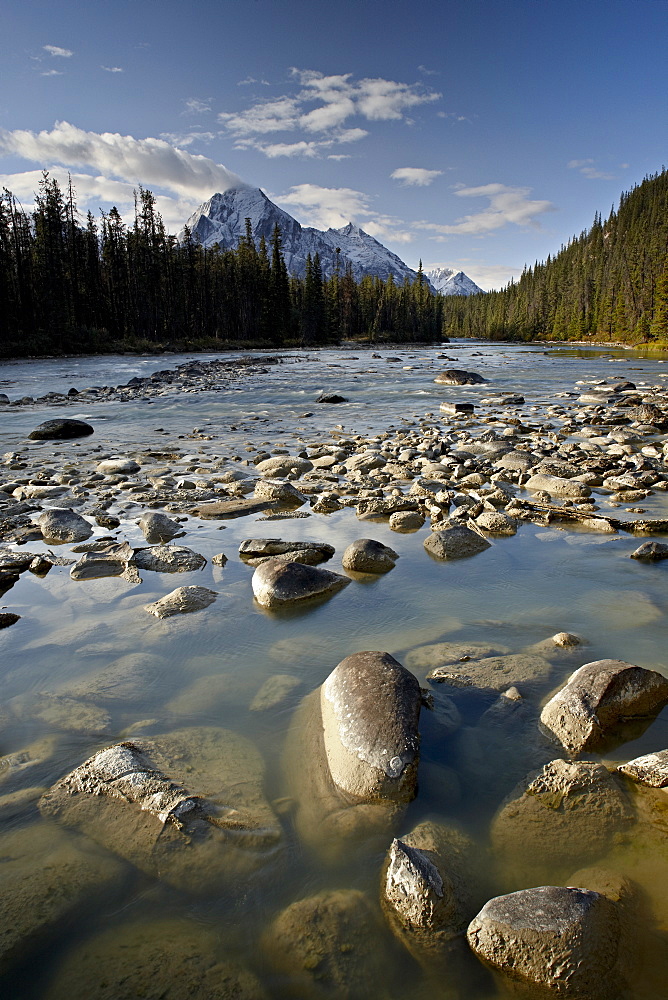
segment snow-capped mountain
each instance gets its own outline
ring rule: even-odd
[[[451,268],[440,267],[424,272],[435,290],[444,295],[451,295],[468,296],[484,291],[462,271],[456,271]]]
[[[349,263],[354,278],[358,281],[366,275],[377,276],[385,280],[392,274],[396,283],[402,283],[406,275],[412,283],[416,278],[416,272],[410,268],[396,255],[363,230],[351,223],[341,228],[324,231],[309,227],[302,227],[298,221],[268,199],[260,189],[247,186],[240,186],[214,195],[189,218],[186,225],[203,246],[210,247],[217,243],[223,248],[236,248],[246,229],[245,220],[249,217],[256,244],[263,235],[269,247],[275,224],[280,226],[286,268],[292,274],[302,277],[305,273],[307,255],[318,252],[324,276],[330,276],[338,265],[342,274]],[[183,230],[178,237],[181,241],[184,235]]]

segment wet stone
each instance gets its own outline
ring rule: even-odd
[[[198,570],[206,566],[206,560],[203,556],[184,546],[168,545],[157,545],[149,548],[135,549],[134,558],[136,564],[139,569],[164,573],[180,573]]]
[[[64,440],[78,437],[87,436],[94,433],[94,428],[89,424],[83,421],[74,419],[55,419],[45,421],[32,431],[28,436],[34,440]]]
[[[173,538],[185,534],[180,524],[164,514],[150,512],[143,515],[139,521],[139,525],[148,543],[152,545],[158,543],[164,543],[168,542]]]
[[[557,995],[590,1000],[616,1000],[619,994],[620,981],[613,971],[617,961],[620,931],[618,914],[614,904],[605,896],[588,890],[550,886],[540,886],[497,897],[488,902],[470,924],[467,933],[469,944],[477,956],[511,977],[554,989]]]
[[[178,614],[188,613],[204,609],[214,602],[217,597],[217,593],[204,587],[189,586],[178,588],[152,604],[145,605],[144,610],[158,618],[163,619]]]
[[[93,532],[92,526],[86,519],[72,511],[63,509],[55,509],[44,512],[38,519],[38,524],[45,541],[53,543],[78,542],[89,538]]]
[[[281,829],[261,790],[265,772],[259,754],[249,741],[224,729],[202,727],[178,731],[148,740],[132,740],[103,749],[58,782],[40,801],[41,812],[66,826],[76,828],[142,870],[186,891],[214,893],[231,879],[247,876],[276,860],[282,842]]]
[[[373,539],[359,539],[350,544],[343,553],[342,560],[342,565],[344,569],[361,573],[383,574],[394,568],[398,553],[389,547]]]
[[[665,788],[668,784],[668,749],[636,758],[618,766],[617,770],[637,782],[655,788]]]
[[[437,559],[443,560],[463,558],[475,555],[490,547],[490,542],[476,532],[463,525],[451,524],[441,530],[435,531],[424,540],[424,547],[428,553]]]
[[[282,704],[301,683],[300,679],[292,675],[282,674],[276,674],[268,678],[252,700],[249,707],[251,711],[266,711]]]
[[[565,866],[572,870],[574,864],[593,861],[610,847],[616,834],[625,830],[633,820],[633,809],[621,785],[600,763],[570,762],[557,759],[528,774],[510,794],[499,810],[492,824],[491,836],[493,848],[502,867],[526,878],[540,878],[549,872]]]
[[[264,607],[271,608],[285,607],[301,601],[331,596],[350,583],[348,578],[335,573],[295,562],[285,562],[278,558],[272,558],[265,561],[255,570],[252,580],[253,594],[258,603]]]

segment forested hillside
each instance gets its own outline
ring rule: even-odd
[[[282,255],[280,230],[275,228],[269,247],[263,239],[256,247],[249,225],[237,249],[204,248],[187,233],[181,242],[167,234],[151,191],[139,189],[133,225],[126,226],[116,208],[96,219],[89,213],[85,222],[79,216],[72,187],[64,194],[55,180],[44,174],[32,213],[26,213],[6,189],[0,200],[0,357],[137,350],[297,345],[314,346],[359,337],[381,340],[432,341],[441,339],[443,298],[432,294],[420,268],[416,282],[405,281],[400,285],[367,276],[357,283],[347,268],[324,280],[317,254],[308,260],[304,279],[289,278]]]
[[[668,171],[662,170],[621,196],[619,205],[604,222],[597,213],[590,229],[575,237],[554,256],[525,270],[520,279],[502,290],[462,299],[451,298],[444,301],[444,324],[447,335],[504,339],[542,339],[616,341],[628,343],[668,342]]]

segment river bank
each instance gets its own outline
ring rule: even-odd
[[[85,996],[99,962],[106,978],[130,942],[133,957],[121,972],[146,986],[158,938],[170,940],[175,955],[200,955],[182,995],[214,995],[212,984],[234,979],[252,996],[325,995],[329,989],[388,996],[497,996],[504,990],[463,945],[465,928],[489,897],[544,883],[606,892],[601,876],[569,877],[593,863],[640,885],[655,907],[639,923],[653,941],[663,923],[668,872],[654,800],[614,770],[617,764],[667,746],[668,720],[648,714],[618,742],[574,755],[539,728],[543,705],[583,663],[614,658],[666,675],[660,626],[665,610],[665,561],[629,557],[646,541],[662,542],[668,521],[665,435],[668,406],[658,367],[632,374],[625,359],[575,359],[559,385],[551,384],[552,358],[503,346],[445,345],[441,348],[254,357],[249,362],[192,359],[115,384],[3,407],[4,462],[0,496],[3,572],[17,578],[3,596],[3,613],[22,616],[0,632],[4,664],[0,816],[4,816],[3,855],[12,859],[11,913],[40,912],[38,923],[18,918],[4,967],[27,997]],[[337,718],[325,717],[339,663],[369,649],[390,654],[423,690],[417,730],[409,720],[401,730],[380,792],[347,785],[350,768],[336,747]],[[441,875],[458,870],[457,917],[445,937],[459,953],[456,976],[432,984],[442,956],[421,948],[378,909],[379,888],[393,834],[424,851],[427,820],[462,846]],[[211,798],[217,822],[189,829],[193,851],[180,844],[178,823],[154,818],[146,799],[164,787],[155,784],[120,811],[100,784],[100,751],[130,744],[125,772],[179,785],[168,812],[194,795]],[[577,767],[547,792],[580,804],[537,818],[525,812],[527,776],[576,755]],[[372,665],[367,695],[354,710],[365,734],[382,719],[406,716],[406,694],[383,703],[377,665]],[[150,609],[180,586],[208,591],[212,600],[201,610],[157,618]],[[60,441],[28,438],[43,419],[82,419],[94,432]],[[607,783],[604,832],[590,843],[602,800],[599,785],[580,801],[588,765]],[[633,997],[649,997],[664,961],[659,951],[630,987]],[[269,556],[273,585],[288,565],[302,567],[273,604],[262,603]],[[73,812],[62,788],[99,789]],[[366,547],[367,562],[355,564],[350,548],[365,537],[393,554]],[[513,847],[535,823],[541,834],[522,858]],[[391,781],[414,772],[420,781],[396,799]],[[150,823],[170,835],[168,852],[156,854]],[[43,968],[33,969],[35,941],[48,942]],[[306,581],[321,597],[294,596]],[[518,826],[508,826],[509,802],[517,804]],[[316,402],[321,394],[343,396],[340,403]],[[94,895],[101,903],[92,922],[88,906]],[[229,971],[233,951],[246,970]],[[195,927],[208,933],[193,947]],[[373,955],[388,954],[382,970]]]

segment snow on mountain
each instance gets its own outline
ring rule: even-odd
[[[440,267],[425,272],[426,276],[436,291],[444,295],[451,295],[468,296],[484,291],[462,271],[456,271],[451,268]]]
[[[406,276],[412,282],[418,276],[401,259],[364,231],[351,223],[339,229],[320,230],[301,226],[299,222],[268,199],[260,189],[247,186],[240,186],[214,195],[189,218],[186,224],[194,238],[198,238],[206,248],[218,243],[222,248],[236,248],[246,229],[245,220],[249,217],[256,245],[263,235],[269,247],[275,224],[280,227],[286,266],[290,273],[299,276],[305,275],[307,254],[319,254],[324,276],[333,274],[338,263],[341,274],[349,263],[354,278],[358,281],[366,275],[377,276],[385,280],[392,274],[396,283],[401,284]],[[181,241],[184,235],[183,230],[178,237]]]

